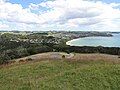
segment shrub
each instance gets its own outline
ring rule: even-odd
[[[34,59],[30,58],[25,59],[28,61],[32,61]]]
[[[62,58],[65,58],[65,55],[62,55]]]

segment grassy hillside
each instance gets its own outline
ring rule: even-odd
[[[56,60],[48,60],[44,61],[32,62],[11,65],[2,67],[0,69],[0,90],[120,90],[120,64],[111,62],[101,61],[74,61],[60,60],[54,61]]]

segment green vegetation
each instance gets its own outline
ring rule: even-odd
[[[100,47],[102,46],[96,47],[76,47],[68,46],[66,45],[66,41],[70,40],[70,39],[82,37],[93,36],[107,36],[112,35],[108,33],[92,32],[59,32],[50,32],[52,33],[46,32],[1,32],[0,35],[0,64],[8,63],[9,61],[10,60],[27,56],[40,53],[47,52],[53,52],[51,51],[58,52],[64,52],[71,53],[69,52],[84,53],[103,53],[116,55],[120,55],[120,48],[116,48]]]
[[[22,63],[18,65],[19,64],[15,64],[1,67],[0,70],[0,90],[120,90],[120,64],[118,63],[109,62],[101,61],[74,61],[60,60],[54,61],[56,60],[45,60],[47,61],[42,61],[34,62],[32,61],[24,64]]]
[[[18,34],[12,33],[4,33],[0,34],[0,44],[1,42],[0,47],[0,64],[6,63],[10,62],[8,61],[16,58],[19,58],[35,54],[44,52],[48,52],[54,50],[50,47],[53,46],[55,44],[59,43],[59,39],[55,38],[52,36],[47,36],[47,33],[34,33],[26,34],[22,34],[16,33]]]

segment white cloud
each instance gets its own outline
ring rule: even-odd
[[[1,22],[0,23],[0,29],[2,30],[6,30],[10,27],[8,25]]]
[[[29,8],[32,10],[37,10],[39,7],[40,6],[32,3],[30,3]]]
[[[110,6],[112,7],[116,7],[120,6],[120,3],[111,3]]]
[[[38,15],[35,14],[30,11],[29,8],[25,9],[23,9],[23,7],[19,4],[12,4],[8,2],[1,2],[0,5],[0,19],[9,21],[10,22],[15,22],[22,23],[33,24],[40,23],[40,21]]]
[[[96,29],[101,28],[101,29],[103,28],[99,27],[99,24],[102,24],[103,27],[109,26],[106,28],[104,28],[108,30],[112,28],[114,30],[118,29],[119,31],[119,28],[115,28],[119,26],[118,22],[120,22],[120,10],[116,8],[113,7],[115,7],[119,5],[120,5],[120,4],[116,3],[107,4],[99,1],[97,2],[88,1],[76,0],[77,1],[69,0],[57,0],[55,1],[51,1],[40,4],[43,6],[49,7],[53,9],[54,10],[50,12],[52,12],[56,10],[60,11],[61,13],[62,11],[62,15],[57,18],[59,18],[58,21],[61,25],[62,24],[68,23],[68,25],[70,25],[82,27],[84,25],[85,27],[85,25],[89,27],[89,29],[91,24],[91,27],[93,30],[92,25],[96,25],[96,28],[93,29]]]
[[[19,4],[14,4],[7,2],[5,1],[7,0],[0,0],[0,20],[5,20],[12,23],[16,23],[16,27],[23,27],[23,30],[26,30],[27,28],[36,30],[43,29],[49,29],[50,26],[50,29],[58,29],[58,28],[66,30],[66,28],[70,30],[78,28],[79,30],[84,28],[84,26],[86,30],[87,28],[97,30],[101,28],[101,29],[108,30],[112,28],[112,30],[119,30],[120,22],[120,9],[117,7],[120,6],[120,3],[109,3],[111,4],[104,3],[100,1],[96,1],[82,0],[62,0],[48,1],[37,4],[29,3],[31,4],[27,7],[29,8],[24,8]],[[44,8],[45,8],[49,9],[45,12],[39,13],[43,10],[44,11]],[[39,12],[37,14],[31,11]],[[28,28],[30,27],[30,24],[32,28]],[[22,25],[26,25],[24,26]],[[17,25],[18,24],[20,25]]]

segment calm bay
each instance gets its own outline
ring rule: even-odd
[[[71,40],[65,43],[68,45],[73,46],[97,46],[110,47],[120,47],[120,34],[113,34],[113,36],[111,37],[100,37],[102,36],[94,37],[88,37],[75,39]]]

